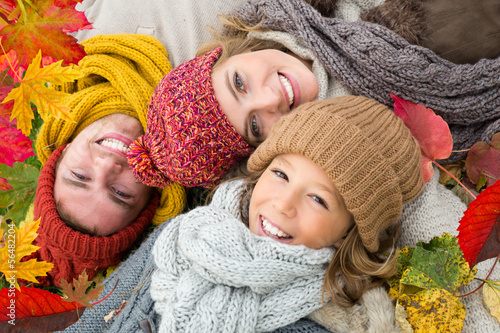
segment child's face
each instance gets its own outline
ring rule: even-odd
[[[294,245],[304,245],[310,248],[317,249],[330,246],[339,247],[353,222],[341,195],[326,173],[316,164],[308,158],[298,154],[285,154],[275,157],[258,181],[255,187],[251,198],[249,210],[249,225],[251,232],[261,236],[270,237],[281,242]]]
[[[98,236],[104,236],[112,234],[124,228],[134,221],[149,201],[150,188],[143,184],[136,181],[126,159],[126,150],[133,140],[142,134],[142,127],[138,120],[128,115],[117,113],[102,118],[92,123],[80,132],[66,149],[61,157],[58,165],[54,187],[54,198],[61,208],[60,214],[74,229]]]
[[[239,134],[249,143],[256,146],[264,140],[273,124],[282,116],[288,113],[293,109],[304,103],[316,100],[319,90],[317,80],[307,63],[291,55],[278,50],[269,49],[259,51],[243,53],[229,57],[225,62],[215,68],[212,74],[212,81],[215,95],[223,112]]]

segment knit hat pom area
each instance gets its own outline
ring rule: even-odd
[[[210,188],[214,186],[243,158],[249,156],[253,149],[236,131],[222,111],[216,98],[211,79],[212,69],[223,49],[219,47],[203,55],[181,64],[165,76],[155,90],[149,106],[146,133],[137,140],[127,155],[128,161],[137,178],[146,185],[163,188],[170,183],[175,182],[187,187],[199,186]]]
[[[343,197],[348,210],[352,213],[364,245],[369,252],[378,251],[380,234],[386,229],[397,222],[401,214],[403,204],[416,197],[422,190],[424,185],[420,161],[421,157],[419,145],[401,119],[385,106],[373,100],[363,97],[347,96],[303,104],[291,113],[283,117],[274,124],[267,139],[257,148],[248,161],[248,168],[251,172],[262,171],[267,167],[274,157],[280,154],[293,153],[308,157],[326,172]]]

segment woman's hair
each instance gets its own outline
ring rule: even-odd
[[[345,307],[349,307],[355,304],[366,291],[384,284],[386,280],[396,273],[396,251],[394,247],[399,234],[400,226],[398,225],[386,229],[386,234],[380,241],[380,245],[378,251],[374,253],[369,252],[364,246],[356,224],[354,224],[347,233],[342,244],[336,251],[331,261],[327,270],[323,286],[323,297],[327,292],[336,304]],[[252,194],[255,186],[262,174],[267,168],[267,166],[260,171],[256,172],[249,172],[247,176],[243,177],[246,180],[245,185],[245,192],[240,203],[240,210],[243,221],[248,227],[248,201]]]
[[[213,39],[205,43],[198,49],[197,56],[204,54],[222,45],[222,52],[213,68],[214,69],[230,57],[248,51],[255,51],[267,49],[276,49],[288,53],[291,51],[278,42],[262,40],[253,38],[247,38],[248,32],[255,31],[266,31],[260,27],[260,23],[254,26],[249,26],[247,25],[237,17],[233,15],[218,15],[219,20],[223,26],[219,32],[210,27]]]

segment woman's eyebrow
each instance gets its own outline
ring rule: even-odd
[[[121,207],[128,211],[130,211],[134,209],[134,206],[131,204],[127,202],[122,200],[115,196],[111,194],[109,194],[108,197],[109,199]]]
[[[238,101],[239,99],[239,98],[236,93],[232,84],[231,81],[229,70],[226,70],[226,76],[225,74],[226,80],[226,86],[227,88],[231,93],[233,95],[234,99]]]
[[[72,187],[76,187],[80,188],[87,189],[88,187],[86,183],[69,178],[65,176],[62,176],[63,183]]]

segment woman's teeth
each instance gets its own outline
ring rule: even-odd
[[[290,82],[284,75],[280,74],[278,75],[281,82],[285,88],[287,92],[289,99],[289,106],[291,106],[294,102],[294,94],[292,86]]]
[[[111,138],[107,138],[102,140],[98,143],[103,146],[104,146],[121,151],[122,153],[126,154],[129,149],[129,148],[126,144],[119,140]]]
[[[262,219],[262,225],[263,229],[268,235],[273,236],[277,238],[283,238],[283,239],[287,238],[291,238],[292,237],[276,227],[271,225],[266,219]]]

